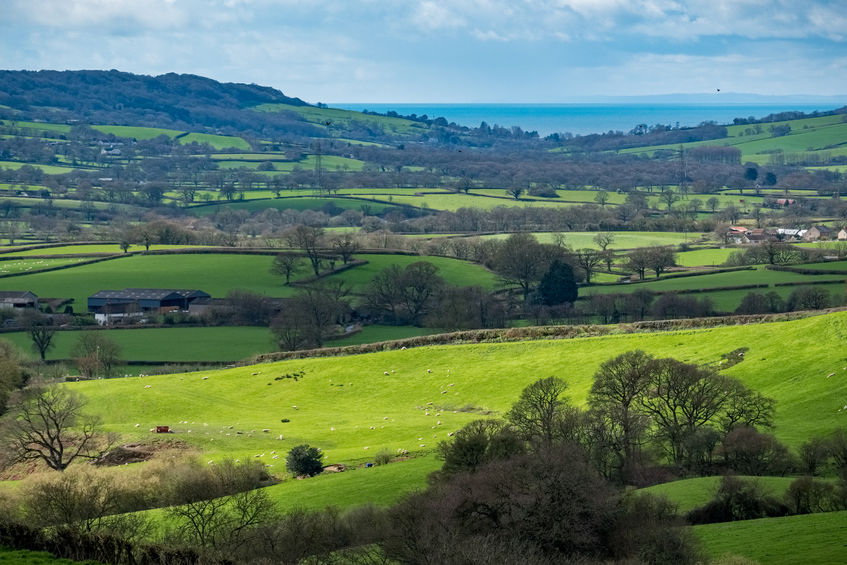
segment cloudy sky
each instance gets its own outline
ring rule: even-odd
[[[194,73],[219,80],[270,85],[311,102],[568,102],[592,97],[681,93],[735,92],[775,95],[802,94],[826,95],[847,94],[847,2],[843,0],[0,0],[0,69],[115,69],[143,74]]]

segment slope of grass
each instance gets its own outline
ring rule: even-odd
[[[319,210],[327,206],[331,206],[335,208],[361,210],[363,206],[369,207],[371,214],[380,214],[395,207],[383,202],[378,202],[359,198],[354,199],[319,197],[308,196],[310,197],[302,197],[237,201],[229,202],[221,202],[209,205],[191,207],[191,212],[196,215],[203,216],[208,215],[224,209],[245,210],[253,212],[271,208],[281,210],[289,209],[300,210]]]
[[[93,125],[92,128],[107,134],[113,134],[118,137],[125,138],[133,138],[139,140],[146,140],[153,139],[162,135],[173,138],[183,133],[177,130],[161,128],[130,126],[104,125]]]
[[[82,258],[60,258],[58,259],[25,259],[5,261],[0,261],[0,275],[10,274],[41,270],[55,267],[77,263],[85,259]]]
[[[390,255],[368,254],[358,254],[357,259],[368,260],[367,264],[355,267],[328,278],[344,280],[355,292],[362,292],[375,275],[391,265],[397,265],[403,268],[413,263],[424,261],[434,264],[439,270],[439,275],[445,279],[449,284],[456,286],[481,286],[487,289],[493,289],[497,284],[497,276],[478,264],[451,258],[427,256]]]
[[[332,340],[326,344],[329,347],[338,347],[368,343],[374,343],[379,342],[440,333],[440,330],[429,328],[423,328],[412,326],[393,326],[372,325],[361,328],[363,329],[355,334]]]
[[[837,512],[704,525],[693,527],[694,534],[700,539],[707,554],[714,559],[727,554],[738,555],[754,560],[763,565],[793,565],[803,563],[822,565],[844,564],[847,551],[847,512]]]
[[[52,247],[14,249],[8,252],[4,249],[0,248],[0,257],[11,256],[19,256],[23,257],[30,256],[66,255],[75,254],[83,255],[90,254],[101,254],[105,253],[114,254],[119,254],[123,253],[118,244],[96,244],[64,245]],[[150,250],[193,249],[203,248],[203,246],[151,244]],[[145,249],[143,245],[132,245],[128,251],[141,251]]]
[[[636,347],[658,356],[671,356],[687,362],[714,363],[725,353],[740,347],[749,347],[745,361],[726,371],[776,401],[776,436],[791,446],[847,423],[847,410],[842,410],[847,392],[847,361],[841,345],[847,336],[847,313],[841,312],[789,322],[635,335],[623,334],[597,338],[424,347],[344,357],[301,359],[212,372],[83,382],[67,385],[89,396],[92,410],[100,414],[107,428],[123,435],[125,440],[144,440],[150,436],[146,430],[157,424],[174,425],[179,439],[202,448],[207,457],[250,457],[263,454],[269,459],[271,450],[281,453],[303,442],[323,448],[329,462],[362,463],[379,450],[405,449],[418,454],[429,453],[441,439],[482,414],[499,415],[509,408],[524,387],[540,377],[555,375],[567,380],[571,399],[582,405],[600,362]],[[284,376],[300,373],[298,380]]]
[[[679,513],[685,513],[697,507],[705,505],[714,497],[720,485],[722,478],[718,476],[711,476],[680,480],[657,485],[643,489],[642,492],[664,496],[677,505]],[[796,478],[792,477],[746,477],[742,476],[741,479],[755,481],[766,492],[772,496],[782,498],[789,486]]]
[[[299,115],[306,121],[324,128],[332,130],[333,126],[347,128],[356,123],[365,124],[374,124],[390,132],[405,134],[419,133],[428,129],[426,125],[409,120],[398,118],[365,114],[361,112],[330,108],[319,108],[312,106],[295,106],[284,104],[261,104],[252,109],[261,112],[289,112]],[[327,121],[331,122],[329,127],[325,126]]]
[[[677,253],[676,258],[677,265],[688,267],[703,266],[720,266],[726,261],[730,254],[737,250],[730,248],[724,248],[720,249],[702,249],[691,251]]]
[[[249,150],[250,146],[245,140],[239,137],[201,133],[190,133],[187,135],[179,138],[180,143],[185,144],[189,144],[193,142],[201,143],[206,143],[217,149],[224,149],[233,148],[245,150]]]
[[[630,249],[658,245],[676,245],[687,241],[691,242],[699,238],[699,234],[695,234],[679,232],[611,232],[614,239],[607,249]],[[588,248],[599,249],[599,246],[593,241],[598,232],[562,232],[565,244],[575,249]],[[533,233],[540,243],[554,243],[557,234],[546,232]],[[506,239],[508,234],[485,235],[483,238]]]

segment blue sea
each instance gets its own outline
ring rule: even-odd
[[[831,110],[847,104],[846,100],[835,103],[831,101],[808,103],[738,103],[732,104],[698,103],[675,104],[671,103],[594,103],[572,104],[426,104],[404,103],[332,103],[332,107],[361,111],[366,110],[382,113],[394,111],[402,115],[426,115],[430,118],[443,117],[462,126],[477,127],[484,120],[489,126],[498,125],[504,127],[518,126],[527,131],[536,131],[543,136],[551,134],[568,132],[581,135],[614,131],[629,131],[639,124],[655,125],[660,124],[683,127],[694,126],[706,121],[714,121],[721,124],[731,124],[735,117],[750,117],[761,118],[770,114],[788,111],[801,111],[806,113]]]

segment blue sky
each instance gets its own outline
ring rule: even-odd
[[[841,0],[193,0],[3,0],[0,27],[0,69],[115,69],[143,74],[192,73],[220,80],[268,85],[311,102],[564,102],[610,96],[723,92],[826,95],[847,94],[847,2]]]

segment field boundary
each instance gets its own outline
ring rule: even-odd
[[[551,339],[569,339],[604,336],[616,334],[647,333],[693,329],[701,329],[725,326],[744,325],[797,320],[837,312],[847,311],[847,306],[821,310],[810,310],[775,314],[735,315],[686,319],[647,321],[605,325],[593,324],[581,325],[535,326],[523,328],[509,328],[461,331],[349,346],[260,354],[240,363],[245,365],[295,359],[343,356],[437,345],[457,345],[479,343],[497,343]]]

